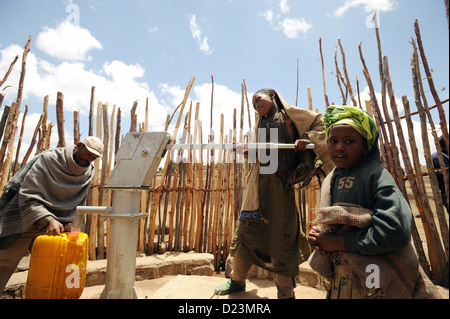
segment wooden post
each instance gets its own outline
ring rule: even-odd
[[[12,172],[12,175],[10,176],[14,176],[17,171],[19,159],[20,152],[23,134],[25,126],[25,122],[28,111],[28,104],[25,104],[25,111],[22,118],[21,130],[19,136],[18,142],[17,144],[16,155]]]
[[[58,142],[57,147],[64,147],[66,146],[64,129],[64,110],[63,112],[64,95],[60,92],[58,92],[57,95],[56,107],[57,125],[58,135],[59,139]]]
[[[346,65],[345,53],[341,43],[340,38],[338,38],[338,45],[339,45],[342,57],[343,66],[344,74],[347,85],[347,87],[349,91],[352,102],[354,106],[357,106],[357,103],[354,97],[353,89],[352,88],[349,78],[347,70]]]
[[[203,202],[205,191],[204,187],[203,172],[203,151],[199,149],[199,162],[197,167],[198,171],[198,187],[199,191],[197,203],[197,229],[195,245],[195,252],[201,252],[202,243],[203,239],[202,232],[204,219],[203,206],[204,200]],[[203,141],[202,136],[202,123],[200,120],[196,120],[196,125],[198,128],[198,140],[201,145]]]
[[[49,96],[47,95],[44,97],[43,108],[42,130],[41,138],[38,142],[36,149],[36,154],[38,154],[42,152],[43,151],[48,149],[50,144],[51,126],[47,125],[48,113],[48,108]]]
[[[2,117],[0,121],[0,140],[2,139],[5,127],[6,121],[7,121],[10,110],[10,106],[5,105],[2,115]]]
[[[204,204],[203,209],[204,214],[204,218],[203,239],[204,237],[203,246],[203,251],[208,251],[208,241],[210,232],[208,232],[209,222],[209,213],[210,215],[209,205],[211,197],[211,186],[213,182],[214,168],[214,149],[211,149],[207,154],[207,161],[206,180]],[[214,79],[212,74],[211,76],[211,81],[212,85],[211,96],[210,121],[210,129],[208,137],[208,143],[214,143],[214,132],[212,128],[213,126],[213,111],[214,83]]]
[[[89,111],[89,125],[88,136],[93,136],[94,134],[94,129],[93,131],[94,125],[94,117],[95,99],[95,91],[96,87],[92,85],[91,90],[90,108]]]
[[[114,154],[116,154],[120,146],[120,141],[121,123],[121,111],[120,106],[118,109],[116,123],[116,128],[115,141]]]
[[[19,112],[20,107],[22,98],[23,90],[23,86],[26,73],[26,61],[28,53],[30,50],[31,35],[30,35],[25,46],[24,51],[22,57],[22,68],[20,73],[20,77],[19,81],[17,98],[16,100],[17,104],[17,108],[16,112],[17,112]],[[18,114],[18,113],[16,115],[17,118]]]
[[[9,67],[2,80],[0,80],[0,87],[5,83],[11,72],[13,68],[13,67],[17,61],[19,57],[17,54],[11,63]],[[1,102],[0,104],[1,106]]]
[[[222,232],[220,228],[221,224],[219,225],[221,206],[222,183],[223,165],[223,158],[224,150],[220,148],[218,156],[217,173],[215,192],[215,200],[214,213],[212,233],[211,240],[211,249],[213,255],[215,259],[215,269],[218,269],[217,261],[218,261],[217,253],[218,249],[217,240]],[[224,127],[224,116],[222,112],[221,116],[220,129],[219,143],[223,143],[224,139],[223,133]]]
[[[433,276],[438,282],[442,283],[445,266],[445,257],[436,227],[435,226],[434,219],[429,204],[428,199],[421,191],[413,177],[414,173],[411,168],[410,161],[406,147],[401,125],[399,120],[398,109],[395,100],[395,96],[392,87],[392,82],[390,78],[387,55],[383,59],[383,70],[390,99],[390,105],[393,112],[394,119],[397,129],[397,133],[399,140],[402,154],[408,179],[415,197],[417,206],[422,219],[429,249],[430,263],[431,263]]]
[[[79,113],[80,112],[77,108],[77,110],[74,110],[74,143],[75,145],[79,143],[77,142],[80,142],[80,130]]]
[[[137,109],[138,101],[134,101],[133,105],[130,112],[131,116],[130,115],[131,121],[130,132],[136,132],[137,130],[136,110]]]
[[[90,260],[97,260],[97,252],[96,250],[97,246],[98,220],[99,219],[97,214],[93,214],[90,219],[89,236],[90,239],[89,244],[89,256]],[[99,205],[99,199],[100,177],[100,165],[99,163],[100,159],[95,159],[94,164],[95,170],[91,186],[92,191],[91,194],[91,199],[92,205]],[[102,117],[102,102],[98,102],[97,105],[96,133],[96,136],[101,139],[102,133],[101,129]]]
[[[422,135],[427,136],[427,129],[426,122],[427,118],[430,126],[432,135],[434,139],[439,162],[441,167],[445,167],[442,155],[442,153],[433,118],[432,118],[426,97],[423,88],[421,78],[418,55],[414,40],[412,39],[413,50],[412,65],[412,74],[416,105],[418,110],[422,126]],[[438,184],[431,154],[429,147],[425,147],[429,144],[427,140],[424,144],[424,153],[427,166],[429,173],[430,182],[433,192],[433,196],[436,207],[436,211],[440,225],[441,235],[448,262],[449,251],[448,232],[448,227]],[[449,182],[448,174],[442,173],[446,194],[448,194]],[[423,105],[421,102],[421,95],[423,99]]]
[[[192,210],[193,182],[192,150],[187,150],[187,163],[185,163],[186,169],[186,179],[185,196],[186,198],[184,210],[183,239],[183,250],[186,251],[190,250],[188,243],[188,232],[190,237],[193,233],[188,231],[189,227],[189,222],[191,218]],[[192,136],[190,132],[190,128],[192,109],[192,102],[191,100],[189,112],[186,115],[186,127],[185,125],[187,143],[192,144]]]
[[[441,236],[448,262],[448,254],[449,244],[448,239],[449,237],[448,228],[444,214],[445,214],[433,165],[431,158],[431,154],[428,141],[428,137],[426,117],[423,107],[417,103],[418,110],[420,110],[419,116],[420,115],[422,138],[422,142],[424,150],[427,167],[429,171],[429,178],[435,204],[436,213],[440,224]],[[416,170],[415,175],[417,178],[421,193],[424,197],[427,194],[421,168],[414,136],[414,129],[411,117],[409,102],[404,94],[402,98],[405,111],[407,124],[408,126],[409,137],[413,158],[414,165]],[[424,269],[429,271],[428,266]]]
[[[320,37],[319,39],[319,49],[321,58],[322,72],[323,87],[324,91],[325,106],[327,107],[330,105],[329,102],[328,97],[326,91],[325,73],[324,66],[324,62],[322,50],[322,42]]]
[[[154,243],[155,227],[155,223],[156,211],[154,208],[159,207],[160,200],[161,196],[161,192],[156,192],[155,205],[152,204],[152,209],[150,213],[149,226],[149,232],[148,241],[149,239],[148,248],[149,254],[153,254]],[[178,119],[176,124],[175,129],[173,136],[176,138],[178,131],[179,126],[184,109],[186,103],[196,77],[193,77],[189,83],[186,89]],[[165,180],[165,178],[171,162],[170,157],[171,152],[169,150],[166,155],[166,160],[161,179],[161,187],[163,187]],[[175,140],[172,140],[171,144],[175,144]]]
[[[2,143],[0,150],[0,171],[3,171],[3,166],[5,165],[6,159],[4,162],[5,155],[7,151],[8,145],[8,143],[14,143],[14,138],[15,134],[12,134],[15,126],[16,126],[16,113],[18,116],[17,108],[18,104],[15,102],[13,102],[10,108],[10,112],[9,112],[5,128],[5,134],[3,138]],[[5,178],[2,173],[1,177],[3,181],[4,177]]]
[[[374,118],[377,124],[378,129],[380,138],[380,142],[383,147],[380,147],[382,155],[384,152],[386,155],[387,162],[383,162],[388,165],[384,167],[391,173],[391,174],[395,179],[396,175],[396,171],[394,168],[394,161],[389,140],[389,137],[386,131],[385,127],[383,123],[383,118],[378,103],[375,92],[370,75],[363,56],[361,46],[361,42],[359,45],[359,52],[363,67],[363,73],[366,79],[369,88],[370,96],[370,100]]]
[[[100,182],[99,187],[103,186],[107,184],[108,161],[109,141],[109,124],[108,107],[108,103],[104,103],[102,106],[103,132],[103,140],[104,150],[102,158],[102,162]],[[105,255],[105,246],[107,246],[107,242],[105,242],[105,219],[100,214],[98,221],[98,228],[97,239],[98,243],[97,252],[97,259],[103,259]],[[105,190],[100,188],[99,191],[99,206],[107,206],[107,195]]]
[[[337,58],[337,45],[335,45],[334,50],[334,57],[336,73],[336,77],[337,83],[341,93],[342,99],[343,99],[342,104],[345,105],[347,104],[347,98],[348,90],[347,86],[343,80],[343,77],[339,69]],[[346,92],[344,93],[341,85],[341,81],[343,82],[346,87]]]
[[[2,161],[1,172],[0,189],[2,190],[7,182],[9,178],[9,173],[14,145],[15,134],[17,129],[16,122],[18,121],[14,114],[18,114],[15,109],[19,106],[16,102],[12,102],[10,115],[8,121],[7,127],[9,127],[8,131],[11,132],[4,138],[2,145],[2,150],[5,146],[6,155],[3,162]]]
[[[427,80],[429,85],[430,91],[435,101],[439,113],[441,129],[444,139],[447,151],[448,154],[449,150],[449,133],[447,125],[447,118],[440,99],[436,89],[434,83],[430,70],[423,46],[419,27],[418,20],[415,20],[414,27],[417,39],[417,43],[422,60],[424,70],[425,70]]]
[[[39,120],[34,131],[31,141],[30,140],[30,145],[26,153],[23,158],[21,165],[23,166],[26,164],[29,157],[33,149],[36,142],[37,135],[41,126],[43,121],[44,115],[41,115]]]

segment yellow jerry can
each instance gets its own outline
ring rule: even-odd
[[[87,263],[88,247],[88,236],[84,233],[75,231],[63,233],[59,236],[42,235],[37,237],[32,248],[25,292],[25,299],[77,299],[80,297],[85,285]]]

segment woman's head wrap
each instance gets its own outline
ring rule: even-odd
[[[365,111],[359,108],[350,106],[338,106],[332,105],[328,107],[327,106],[324,116],[326,138],[328,139],[328,135],[330,127],[334,125],[343,124],[349,125],[358,131],[367,141],[369,152],[376,143],[378,138],[378,130],[375,122],[371,115]]]

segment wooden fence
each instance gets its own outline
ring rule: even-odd
[[[443,105],[449,100],[441,101],[436,91],[422,44],[419,27],[416,20],[414,28],[416,39],[412,38],[411,78],[414,89],[416,110],[412,111],[405,95],[402,99],[405,115],[400,117],[389,73],[388,57],[382,55],[378,26],[375,28],[379,53],[379,76],[382,87],[381,107],[377,99],[372,80],[364,59],[361,44],[359,50],[364,76],[370,91],[371,101],[364,101],[366,110],[372,113],[380,131],[380,145],[382,162],[392,175],[414,211],[418,211],[420,219],[415,219],[412,238],[421,264],[428,275],[438,283],[448,286],[448,214],[444,210],[435,175],[440,171],[446,173],[447,169],[435,170],[431,160],[430,143],[435,143],[443,167],[436,126],[431,115],[431,110],[435,109],[439,114],[441,133],[444,137],[448,153],[448,129]],[[141,212],[147,212],[149,217],[140,221],[137,248],[139,253],[148,255],[168,251],[184,251],[207,252],[214,255],[216,270],[222,268],[229,253],[230,245],[241,202],[249,164],[238,160],[235,150],[211,150],[207,152],[190,150],[181,155],[191,160],[172,162],[168,159],[156,175],[151,186],[141,194]],[[95,87],[92,87],[89,120],[89,135],[95,135],[103,140],[107,156],[94,162],[96,169],[87,204],[94,206],[111,206],[111,191],[103,188],[107,183],[113,164],[114,155],[119,148],[122,134],[121,121],[121,110],[115,106],[110,110],[108,103],[95,102]],[[180,143],[229,143],[242,142],[246,136],[235,134],[243,128],[244,121],[252,122],[245,81],[242,84],[242,100],[240,110],[234,109],[234,127],[225,129],[222,114],[219,136],[208,135],[208,141],[203,141],[203,126],[198,119],[200,103],[186,105],[195,78],[188,83],[183,101],[167,119],[165,130],[176,117],[175,131],[170,134],[178,138],[181,129]],[[2,143],[0,150],[1,188],[19,167],[18,158],[28,107],[26,104],[21,129],[16,142],[17,124],[26,68],[26,57],[31,39],[29,38],[22,57],[22,69],[17,99],[12,105],[4,107],[0,127]],[[109,221],[96,215],[87,215],[84,221],[84,227],[90,238],[89,258],[93,260],[107,258]],[[353,90],[346,66],[345,53],[339,38],[334,55],[337,82],[343,103],[362,107],[358,86]],[[302,229],[306,232],[311,225],[311,213],[318,204],[320,186],[316,179],[304,190],[296,189],[296,199],[300,215]],[[37,154],[49,148],[51,132],[54,127],[48,120],[48,95],[44,100],[43,113],[35,129],[31,144],[21,164],[25,164],[33,152]],[[58,146],[65,146],[63,109],[64,95],[58,91],[56,104],[57,116]],[[138,123],[136,113],[138,102],[134,102],[131,112],[131,126],[129,131],[148,131],[148,99],[145,108],[146,115],[143,123]],[[430,107],[424,93],[425,89],[420,69],[420,58],[434,102]],[[416,134],[420,134],[425,154],[426,166],[422,166],[417,155]],[[79,113],[74,111],[74,144],[80,140]],[[322,70],[325,105],[329,106],[324,73],[324,63],[320,38],[319,49],[322,62]],[[420,117],[421,132],[415,132],[412,126],[412,116]],[[16,57],[0,83],[0,88],[6,80],[18,58]],[[342,58],[342,73],[337,59],[338,47]],[[407,123],[407,135],[403,131],[401,120]],[[309,110],[313,108],[308,87]],[[432,138],[430,142],[427,126],[431,127]],[[418,228],[424,229],[424,239],[420,236]],[[248,110],[248,119],[244,118],[244,108]],[[448,193],[448,176],[444,174]],[[210,110],[211,118],[214,111],[212,104]],[[4,96],[0,93],[0,107]],[[214,82],[212,77],[212,96],[214,89]],[[431,186],[426,187],[425,178]],[[17,153],[13,161],[14,148]]]

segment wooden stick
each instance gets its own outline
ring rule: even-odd
[[[429,123],[431,128],[431,132],[434,139],[440,167],[445,167],[441,147],[434,123],[423,87],[421,78],[418,55],[414,40],[412,38],[413,52],[412,63],[413,83],[415,94],[415,98],[418,111],[421,116],[421,121],[426,121],[425,116],[423,113],[425,111]],[[430,171],[430,181],[433,191],[433,196],[437,198],[434,200],[437,207],[436,211],[440,225],[441,235],[446,253],[448,262],[449,251],[448,234],[448,226],[446,221],[446,217],[443,211],[442,199],[438,190],[436,175],[432,161],[431,153],[428,147],[425,157],[427,163],[428,171]],[[448,174],[443,173],[442,176],[443,176],[445,188],[445,193],[448,194],[449,190],[449,179]],[[423,106],[421,102],[421,96],[423,99]]]
[[[25,104],[25,111],[22,118],[21,130],[19,136],[17,147],[15,160],[12,172],[12,176],[14,176],[17,171],[19,159],[20,151],[22,140],[24,130],[25,126],[25,122],[28,111],[28,104]]]
[[[120,141],[121,123],[121,111],[120,106],[118,109],[116,123],[116,128],[115,141],[114,154],[116,154],[120,146]]]
[[[37,135],[39,131],[40,126],[41,126],[43,121],[44,115],[41,115],[39,120],[34,131],[32,138],[30,142],[30,145],[24,157],[23,157],[21,166],[23,166],[26,164],[29,157],[33,149],[36,142]]]
[[[30,35],[25,46],[24,51],[22,57],[22,67],[19,81],[17,98],[16,100],[17,104],[17,108],[16,112],[19,112],[20,107],[22,98],[24,81],[26,73],[26,61],[29,50],[30,52],[31,35]],[[18,114],[15,115],[18,116]]]
[[[137,107],[138,105],[138,101],[134,101],[133,105],[130,112],[131,116],[131,121],[130,132],[136,132],[137,130],[136,112]]]
[[[438,108],[439,115],[442,134],[443,135],[447,151],[448,154],[449,150],[449,133],[447,125],[447,118],[440,99],[436,89],[434,83],[430,70],[423,46],[421,36],[418,20],[415,20],[414,27],[417,40],[417,43],[422,60],[424,70],[425,70],[427,80],[429,85],[430,91],[433,97]]]
[[[64,115],[63,106],[64,96],[62,92],[58,92],[57,94],[56,109],[57,123],[58,135],[59,139],[58,142],[57,147],[64,147],[66,146],[64,130]]]
[[[380,138],[385,142],[379,145],[384,145],[384,147],[380,147],[382,153],[386,153],[387,155],[386,157],[388,165],[386,168],[391,174],[395,179],[396,175],[396,171],[394,168],[394,162],[390,144],[388,136],[384,125],[383,124],[383,120],[376,96],[376,93],[373,86],[372,81],[370,77],[368,69],[364,59],[360,42],[359,47],[360,58],[363,66],[363,73],[366,79],[369,88],[371,105],[373,110],[373,114],[376,121],[379,132],[381,131]]]
[[[385,141],[390,141],[388,145],[390,145],[390,151],[392,154],[393,167],[391,171],[390,171],[394,178],[397,182],[402,193],[407,197],[406,192],[404,180],[399,177],[403,176],[398,150],[395,139],[396,134],[394,132],[388,107],[386,101],[386,79],[384,75],[383,62],[382,60],[379,60],[379,68],[380,76],[382,83],[382,105],[385,118],[389,133],[390,139],[385,139]],[[379,55],[381,49],[377,29],[377,37],[379,49]],[[376,99],[375,92],[371,93],[371,98]]]
[[[203,239],[202,233],[204,217],[203,206],[204,200],[203,202],[205,191],[204,192],[203,167],[203,153],[200,149],[199,154],[199,163],[197,168],[198,170],[198,187],[199,191],[197,203],[198,218],[197,219],[197,230],[195,246],[196,252],[201,252],[202,243]],[[200,120],[196,120],[196,124],[198,127],[198,134],[199,142],[202,143],[202,124]]]
[[[9,173],[14,145],[15,134],[18,127],[14,124],[18,121],[17,120],[14,115],[17,114],[16,109],[19,105],[14,101],[11,106],[10,120],[8,120],[10,129],[10,132],[6,139],[5,135],[4,143],[6,151],[6,155],[1,167],[1,172],[0,189],[3,189],[9,178]]]
[[[343,76],[341,74],[338,66],[337,57],[337,45],[335,45],[334,50],[334,57],[336,73],[336,77],[338,86],[340,90],[343,101],[342,104],[345,105],[347,104],[347,98],[348,90],[347,86],[343,80]],[[346,88],[346,93],[344,94],[341,84],[341,80],[345,86]]]
[[[347,70],[346,65],[345,53],[343,47],[341,43],[340,38],[338,38],[338,45],[339,45],[342,57],[343,67],[345,77],[347,85],[350,95],[352,101],[354,106],[357,106],[357,103],[354,97],[353,91],[349,78]]]
[[[93,214],[90,219],[89,234],[90,241],[89,242],[89,256],[90,260],[97,260],[97,253],[96,249],[97,245],[97,238],[99,219],[97,214]],[[100,165],[99,163],[100,159],[96,159],[94,162],[94,168],[95,168],[91,186],[91,200],[94,205],[98,205],[99,201],[100,175]],[[102,121],[102,103],[100,100],[97,104],[96,132],[96,136],[101,139],[102,135],[101,125]]]
[[[179,126],[184,109],[186,103],[194,82],[195,80],[194,76],[189,83],[186,89],[178,119],[175,128],[173,136],[174,136],[174,140],[172,140],[172,144],[174,144],[178,131]],[[148,250],[152,255],[154,246],[155,224],[156,210],[152,209],[150,213],[150,219],[149,221],[150,225],[149,230],[149,234],[148,239],[149,237]],[[166,156],[167,157],[164,168],[162,173],[161,182],[161,186],[165,185],[164,184],[166,175],[170,165],[170,155],[171,153],[169,149]],[[161,196],[161,192],[157,192],[156,195],[154,208],[159,207],[160,200]]]
[[[312,96],[311,92],[311,88],[309,85],[307,88],[308,104],[308,110],[313,110]]]
[[[114,141],[114,121],[116,109],[116,105],[114,103],[112,113],[110,119],[110,136],[109,145],[108,164],[107,177],[108,181],[111,173],[113,163],[112,162],[113,149]]]
[[[198,244],[199,240],[199,236],[201,233],[201,205],[199,205],[200,200],[202,197],[200,187],[200,180],[202,180],[202,162],[199,163],[200,155],[197,159],[197,154],[194,150],[192,154],[193,168],[193,211],[191,225],[190,248],[196,250],[194,251],[199,252],[199,248]],[[193,142],[197,143],[199,139],[198,117],[199,115],[200,103],[196,102],[196,108],[194,118],[194,127]],[[200,149],[199,153],[203,152]]]
[[[184,217],[183,234],[184,232],[183,241],[183,250],[186,251],[190,250],[188,243],[188,231],[189,221],[191,217],[192,204],[192,200],[193,192],[192,194],[193,184],[193,174],[192,169],[193,171],[192,160],[192,150],[189,150],[187,155],[188,157],[188,161],[186,164],[187,173],[185,193],[186,197],[184,212]],[[192,137],[190,132],[190,128],[192,109],[192,100],[191,102],[189,111],[186,116],[187,120],[186,121],[186,127],[187,141],[192,143]],[[190,232],[190,236],[193,234]]]
[[[5,105],[5,107],[3,111],[1,120],[0,121],[0,140],[2,139],[6,123],[10,110],[10,106]]]
[[[326,91],[325,73],[324,66],[324,62],[322,50],[322,42],[320,37],[319,40],[319,48],[321,59],[322,69],[322,73],[323,87],[324,93],[325,105],[327,108],[330,104],[329,103],[328,97]]]
[[[109,141],[109,124],[108,107],[108,103],[102,103],[103,133],[104,156],[102,158],[102,162],[100,182],[100,186],[107,184],[108,161]],[[105,246],[107,246],[107,243],[105,243],[105,219],[100,214],[98,221],[98,236],[97,259],[104,259],[105,251]],[[99,192],[99,202],[98,200],[100,206],[107,206],[107,195],[105,189],[100,189]]]
[[[246,101],[247,108],[248,118],[249,129],[251,130],[252,128],[251,119],[249,103],[247,93],[247,89],[245,79],[244,77],[243,82],[244,90],[244,94]]]
[[[206,189],[203,209],[204,215],[204,223],[203,236],[204,240],[203,245],[203,251],[207,252],[209,234],[208,230],[209,222],[209,213],[210,215],[209,205],[211,197],[211,186],[213,181],[214,169],[213,161],[214,157],[214,151],[212,148],[207,154],[206,184],[205,189]],[[208,137],[208,143],[214,143],[214,132],[212,128],[213,124],[213,109],[214,83],[214,79],[212,74],[211,77],[211,82],[212,86],[211,93],[210,121],[210,129]]]
[[[149,101],[147,96],[146,101],[145,113],[144,128],[144,132],[148,132],[148,115],[149,105],[148,103]]]
[[[218,155],[217,174],[215,196],[215,202],[213,223],[211,248],[212,253],[215,258],[215,269],[218,270],[217,260],[218,262],[217,253],[218,249],[217,244],[217,237],[221,236],[221,228],[219,232],[220,207],[222,191],[221,191],[223,168],[223,156],[224,152],[221,148]],[[224,116],[222,112],[221,116],[220,129],[220,134],[219,139],[221,143],[223,143],[224,135],[223,136],[224,122]]]
[[[38,154],[45,150],[49,148],[50,135],[51,127],[47,125],[48,113],[48,107],[49,97],[47,94],[44,98],[43,107],[42,131],[42,135],[41,138],[38,143],[36,149],[36,154]]]
[[[427,116],[431,129],[432,135],[434,139],[441,167],[445,167],[442,156],[441,148],[432,116],[431,116],[426,98],[420,81],[421,77],[417,51],[413,41],[412,43],[414,48],[412,60],[412,70],[413,84],[415,95],[415,100],[421,121],[422,135],[424,150],[424,154],[429,175],[430,183],[432,188],[434,201],[436,208],[436,212],[440,226],[441,238],[443,242],[448,264],[449,249],[448,234],[448,227],[438,184],[428,141]],[[447,193],[448,195],[448,174],[443,173],[443,175]],[[424,104],[421,103],[421,97],[422,95]]]
[[[0,82],[0,88],[3,85],[9,76],[13,68],[13,67],[18,59],[19,58],[19,54],[18,56],[17,54],[11,63],[8,69],[3,78]]]
[[[232,165],[232,150],[226,150],[226,163],[223,186],[225,184],[225,190],[226,198],[223,204],[224,208],[224,213],[225,217],[223,235],[223,261],[227,261],[226,260],[229,254],[229,249],[230,241],[229,243],[230,225],[232,222],[232,216],[230,213],[234,205],[230,198],[232,193],[230,185],[233,184],[234,186],[234,178],[231,167]],[[228,142],[232,143],[233,140],[231,128],[229,131]]]
[[[14,111],[11,118],[15,120],[11,124],[10,129],[5,132],[6,136],[11,134],[13,130],[14,132],[13,137],[8,137],[8,140],[11,140],[14,145],[15,128],[18,120],[23,91],[23,88],[26,71],[26,61],[27,55],[30,49],[31,36],[29,36],[28,40],[25,46],[24,51],[22,55],[22,67],[20,75],[18,87],[18,91],[16,101],[17,106],[15,106]],[[2,144],[2,149],[0,152],[0,161],[2,164],[0,167],[3,172],[3,167],[5,163],[3,162],[4,154],[7,144]],[[2,176],[2,180],[5,178]]]
[[[15,102],[13,102],[10,108],[10,112],[9,112],[5,127],[5,135],[2,141],[2,144],[0,150],[0,171],[3,171],[3,166],[5,162],[4,160],[6,152],[7,152],[9,142],[10,143],[14,143],[14,134],[11,133],[14,129],[16,121],[16,113],[18,116],[18,112],[16,111],[18,104]],[[3,174],[1,177],[3,181]]]
[[[94,126],[94,117],[95,99],[95,93],[96,87],[92,85],[91,90],[90,106],[89,113],[89,123],[88,136],[93,136],[94,134],[94,130],[93,132]]]
[[[444,214],[445,214],[435,173],[433,170],[433,166],[431,158],[431,154],[428,141],[428,133],[426,127],[426,117],[425,112],[421,104],[417,104],[418,109],[421,108],[420,115],[421,124],[422,140],[428,170],[432,171],[429,178],[433,194],[433,199],[435,203],[435,207],[441,227],[441,238],[443,242],[447,257],[448,255],[448,228]],[[421,196],[425,196],[426,192],[425,185],[421,169],[421,164],[418,158],[418,153],[414,135],[414,129],[411,117],[407,116],[407,122],[409,135],[409,139],[413,156],[414,165],[416,169],[415,175],[418,181]],[[401,96],[406,114],[410,115],[410,107],[406,96]],[[423,268],[427,270],[429,275],[429,267]],[[443,222],[445,225],[443,228]]]
[[[79,143],[77,142],[80,142],[80,129],[79,112],[81,111],[77,110],[74,110],[74,143],[75,145]]]
[[[409,178],[410,185],[415,197],[417,206],[421,215],[422,219],[429,249],[430,262],[432,267],[432,272],[434,277],[438,282],[442,282],[442,273],[445,268],[445,257],[435,225],[433,216],[429,205],[428,198],[421,193],[421,189],[417,185],[415,178]],[[398,119],[398,109],[395,100],[395,96],[392,88],[392,84],[389,73],[388,60],[386,56],[383,59],[383,69],[390,98],[390,104],[394,117],[401,149],[402,156],[405,164],[405,169],[409,177],[412,177],[414,174],[412,170],[408,153],[406,147],[402,129],[400,122]]]

